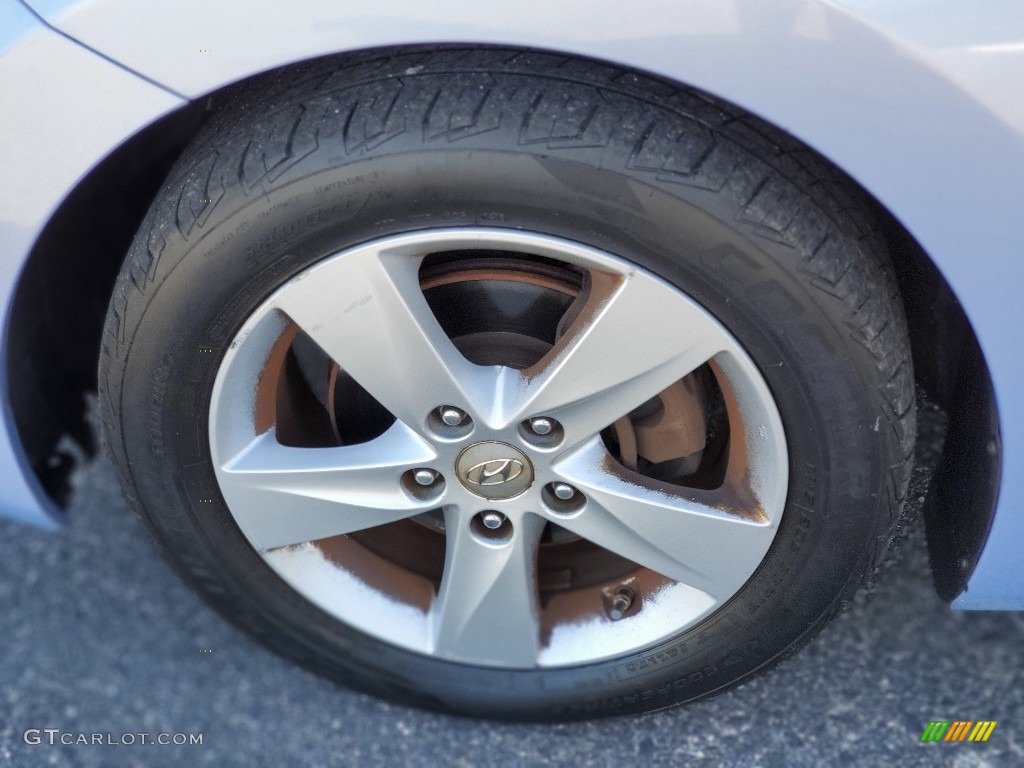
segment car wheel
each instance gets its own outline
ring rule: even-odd
[[[914,431],[913,380],[905,322],[888,257],[864,202],[839,172],[783,134],[708,96],[598,64],[508,51],[459,50],[321,60],[236,87],[170,173],[132,246],[112,298],[99,370],[105,441],[133,505],[177,570],[219,611],[277,651],[341,682],[414,704],[466,714],[530,720],[644,712],[717,691],[793,651],[843,605],[871,571],[890,539],[906,489]]]

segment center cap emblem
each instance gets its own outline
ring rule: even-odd
[[[523,492],[533,483],[533,468],[528,458],[521,451],[507,444],[491,441],[474,444],[465,449],[459,456],[456,463],[456,474],[465,487],[478,496],[490,499],[504,499],[511,498]]]
[[[494,459],[474,465],[466,471],[466,481],[470,484],[483,486],[498,485],[512,481],[522,473],[525,468],[522,462],[516,459]]]

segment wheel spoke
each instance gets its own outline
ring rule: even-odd
[[[218,477],[222,492],[238,524],[253,543],[263,550],[349,533],[399,520],[437,507],[439,503],[417,500],[402,488],[401,475],[409,469],[429,463],[435,456],[433,449],[402,424],[397,423],[382,436],[365,444],[332,448],[297,448],[280,445],[272,431],[255,439],[245,450],[219,468]]]
[[[311,269],[303,279],[289,283],[275,298],[273,303],[319,344],[324,351],[398,419],[419,431],[432,407],[450,403],[471,411],[493,398],[493,383],[485,368],[473,365],[460,354],[440,326],[420,290],[418,275],[419,259],[363,248],[330,260]]]
[[[468,519],[456,511],[446,513],[447,544],[445,565],[440,592],[432,610],[432,622],[435,652],[444,657],[499,665],[534,666],[539,652],[539,614],[536,573],[536,558],[544,520],[527,513],[515,527],[510,540],[499,545],[483,540],[471,531]]]
[[[519,391],[506,396],[513,409],[506,421],[513,422],[538,414],[555,417],[565,428],[567,445],[574,445],[592,436],[721,352],[727,344],[723,329],[701,308],[658,280],[640,273],[614,277],[598,273],[581,312],[546,357],[520,377]]]
[[[743,584],[763,558],[775,534],[775,525],[752,499],[743,509],[734,509],[723,493],[693,489],[649,488],[607,470],[607,452],[599,439],[595,439],[559,462],[554,469],[587,496],[587,504],[580,515],[559,521],[560,525],[604,548],[670,578],[701,590],[719,600],[727,598]]]

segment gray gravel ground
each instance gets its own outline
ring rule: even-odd
[[[52,535],[8,522],[0,525],[0,766],[269,766],[605,766],[1024,766],[1024,614],[951,612],[931,590],[918,502],[929,474],[927,463],[917,471],[903,554],[886,565],[873,596],[861,596],[806,649],[768,673],[730,692],[689,706],[640,718],[545,726],[510,725],[464,720],[403,708],[339,688],[277,658],[218,618],[182,585],[159,558],[123,502],[112,469],[101,460],[81,472],[69,528]],[[202,746],[27,746],[22,731],[33,727],[75,732],[202,732]],[[993,719],[999,722],[988,744],[919,743],[921,732],[930,719]]]

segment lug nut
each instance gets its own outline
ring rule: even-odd
[[[457,426],[463,423],[466,417],[465,412],[453,406],[443,406],[439,409],[441,421],[448,426]]]
[[[481,522],[488,530],[496,530],[502,526],[506,520],[506,516],[501,513],[493,511],[489,511],[481,514]]]
[[[568,484],[564,483],[553,483],[551,489],[553,494],[559,499],[565,501],[572,499],[576,493],[575,488]]]
[[[414,470],[413,475],[413,479],[418,485],[426,487],[432,485],[438,477],[438,473],[432,469],[424,468]]]
[[[529,420],[529,428],[536,434],[542,436],[550,434],[555,429],[555,423],[553,419],[542,417],[536,417]]]
[[[617,621],[621,619],[633,604],[635,597],[633,590],[628,587],[620,587],[612,599],[609,617],[612,621]]]

